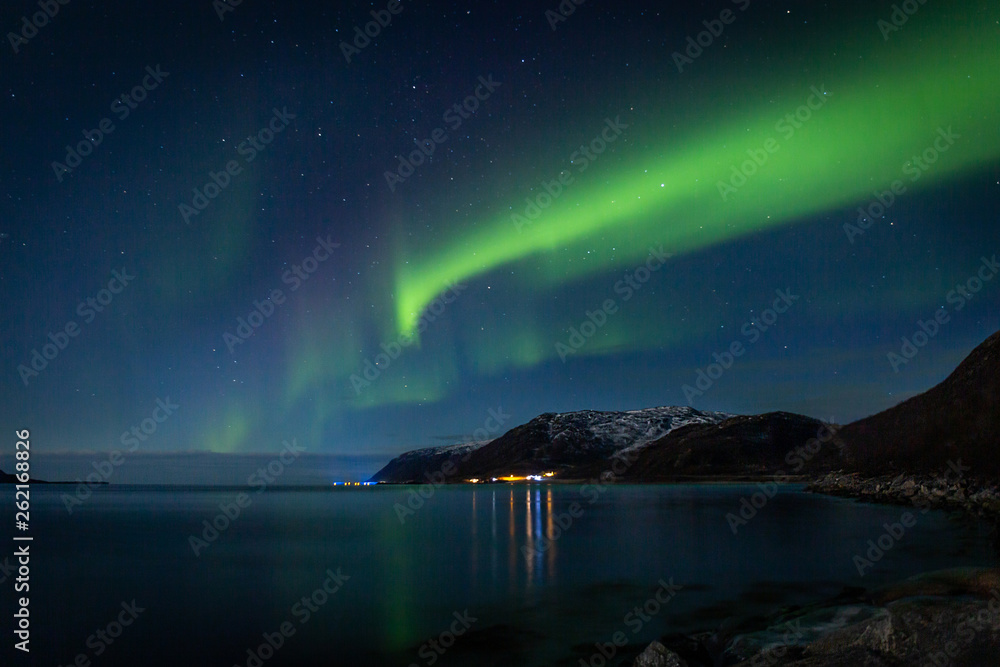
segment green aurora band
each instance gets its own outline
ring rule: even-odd
[[[398,334],[414,334],[421,312],[450,282],[468,280],[515,262],[526,285],[556,285],[587,274],[644,261],[650,246],[663,246],[667,253],[690,252],[809,216],[868,200],[901,179],[910,191],[981,167],[1000,157],[1000,125],[993,114],[1000,105],[1000,56],[996,26],[983,20],[974,26],[909,26],[888,45],[873,27],[873,53],[864,55],[864,68],[845,53],[833,65],[815,69],[814,80],[796,81],[768,90],[769,102],[741,111],[739,118],[721,110],[680,139],[664,137],[656,152],[628,156],[627,164],[592,170],[581,176],[531,224],[517,230],[508,211],[452,235],[446,247],[401,248],[395,263],[395,327]],[[748,151],[762,151],[769,138],[779,146],[744,184],[723,197],[719,185],[733,177],[733,169],[749,159]],[[941,129],[950,128],[959,136],[926,170],[910,161],[933,147]],[[813,109],[801,110],[816,88],[828,91],[821,104],[812,96]],[[753,91],[728,87],[730,99],[750,98]],[[789,123],[784,117],[798,112],[805,122]],[[511,212],[523,213],[523,192]],[[547,252],[545,263],[524,261]],[[920,169],[920,180],[910,179],[914,169]],[[587,262],[572,261],[589,251]]]

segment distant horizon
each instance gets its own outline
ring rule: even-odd
[[[251,476],[259,469],[278,457],[282,451],[232,452],[210,452],[199,450],[140,451],[128,452],[119,447],[105,450],[51,451],[35,454],[32,459],[32,478],[48,482],[65,482],[84,481],[92,473],[111,472],[100,480],[111,485],[166,486],[246,487]],[[281,467],[281,474],[266,486],[271,489],[332,485],[336,482],[361,482],[369,479],[391,460],[408,451],[471,442],[449,439],[442,436],[427,436],[449,441],[442,444],[423,444],[397,450],[387,450],[362,454],[348,454],[332,452],[303,452],[297,456],[303,460]],[[513,420],[492,435],[494,439],[542,414],[554,412],[562,414],[592,410],[599,412],[625,412],[661,408],[689,408],[705,412],[723,412],[737,417],[785,411],[779,408],[752,413],[739,413],[685,405],[660,404],[623,409],[585,408],[563,411],[542,410],[524,421]],[[14,467],[13,455],[0,452],[0,471],[12,472]],[[847,424],[857,419],[830,421],[831,415],[824,416],[796,413],[830,423]],[[105,464],[115,451],[122,452],[120,465],[109,467]],[[916,391],[892,404],[898,404],[922,392]],[[883,407],[864,416],[880,412]]]
[[[122,463],[110,468],[106,465],[113,450],[102,452],[47,454],[40,453],[32,457],[31,478],[50,482],[74,482],[96,473],[100,479],[114,485],[227,486],[247,486],[249,477],[278,458],[279,453],[137,452],[122,456]],[[368,479],[392,458],[381,455],[307,454],[299,454],[299,459],[280,467],[272,482],[264,480],[269,488],[316,485],[321,486],[338,482],[360,482]],[[13,472],[13,456],[0,456],[0,469],[7,473]]]

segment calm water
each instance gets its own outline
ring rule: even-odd
[[[835,594],[846,585],[872,586],[934,568],[995,563],[993,537],[986,526],[940,513],[918,514],[917,524],[861,579],[851,558],[883,533],[882,523],[898,521],[904,510],[800,493],[797,487],[784,487],[735,537],[724,519],[755,486],[613,486],[599,495],[581,487],[536,485],[441,488],[402,524],[393,505],[407,502],[411,487],[250,492],[251,504],[196,558],[187,538],[219,513],[219,504],[234,501],[240,490],[112,487],[100,491],[69,515],[58,497],[68,488],[32,488],[31,607],[33,626],[32,661],[17,664],[68,665],[81,653],[94,665],[257,665],[247,654],[284,623],[296,631],[265,664],[411,664],[577,664],[593,652],[593,644],[621,631],[638,647],[665,632],[717,627],[725,618]],[[684,588],[645,621],[628,613],[655,595],[659,580],[672,580]],[[110,645],[91,635],[115,620],[132,599],[144,610]],[[301,598],[311,596],[337,570],[347,577],[333,595],[317,594],[307,621]],[[442,657],[427,642],[453,625],[465,635]],[[559,517],[579,502],[582,513],[554,542]],[[11,619],[12,577],[3,583],[3,618]],[[1,559],[11,553],[10,527],[3,521]],[[4,632],[3,655],[9,655],[10,633]],[[521,548],[547,546],[526,556]],[[467,611],[466,624],[455,620]]]

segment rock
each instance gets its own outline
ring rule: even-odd
[[[887,605],[897,600],[909,598],[963,596],[974,596],[989,598],[992,591],[1000,591],[1000,568],[980,567],[961,567],[924,573],[874,589],[869,594],[872,602],[878,605]]]
[[[874,619],[864,627],[853,644],[864,648],[876,654],[894,654],[897,650],[897,638],[891,615],[885,615]]]
[[[1000,518],[1000,495],[994,483],[981,480],[962,479],[952,482],[943,478],[930,478],[926,476],[899,475],[895,477],[861,478],[857,474],[845,475],[829,474],[807,485],[808,491],[844,497],[851,497],[865,501],[946,509],[960,509],[968,513],[984,517]]]
[[[688,667],[687,662],[658,642],[654,641],[637,657],[633,664],[633,667]]]
[[[848,619],[842,612],[855,609],[852,605],[830,608],[834,618],[846,618],[846,623],[816,623],[823,618],[819,612],[795,618],[795,626],[804,643],[796,645],[770,642],[750,654],[739,654],[738,667],[840,667],[847,664],[862,667],[896,667],[900,665],[1000,665],[1000,604],[1000,570],[989,568],[958,569],[927,573],[876,592],[876,614],[856,614]]]

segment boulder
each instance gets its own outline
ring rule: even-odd
[[[654,641],[637,657],[633,664],[633,667],[688,667],[687,662],[658,642]]]

